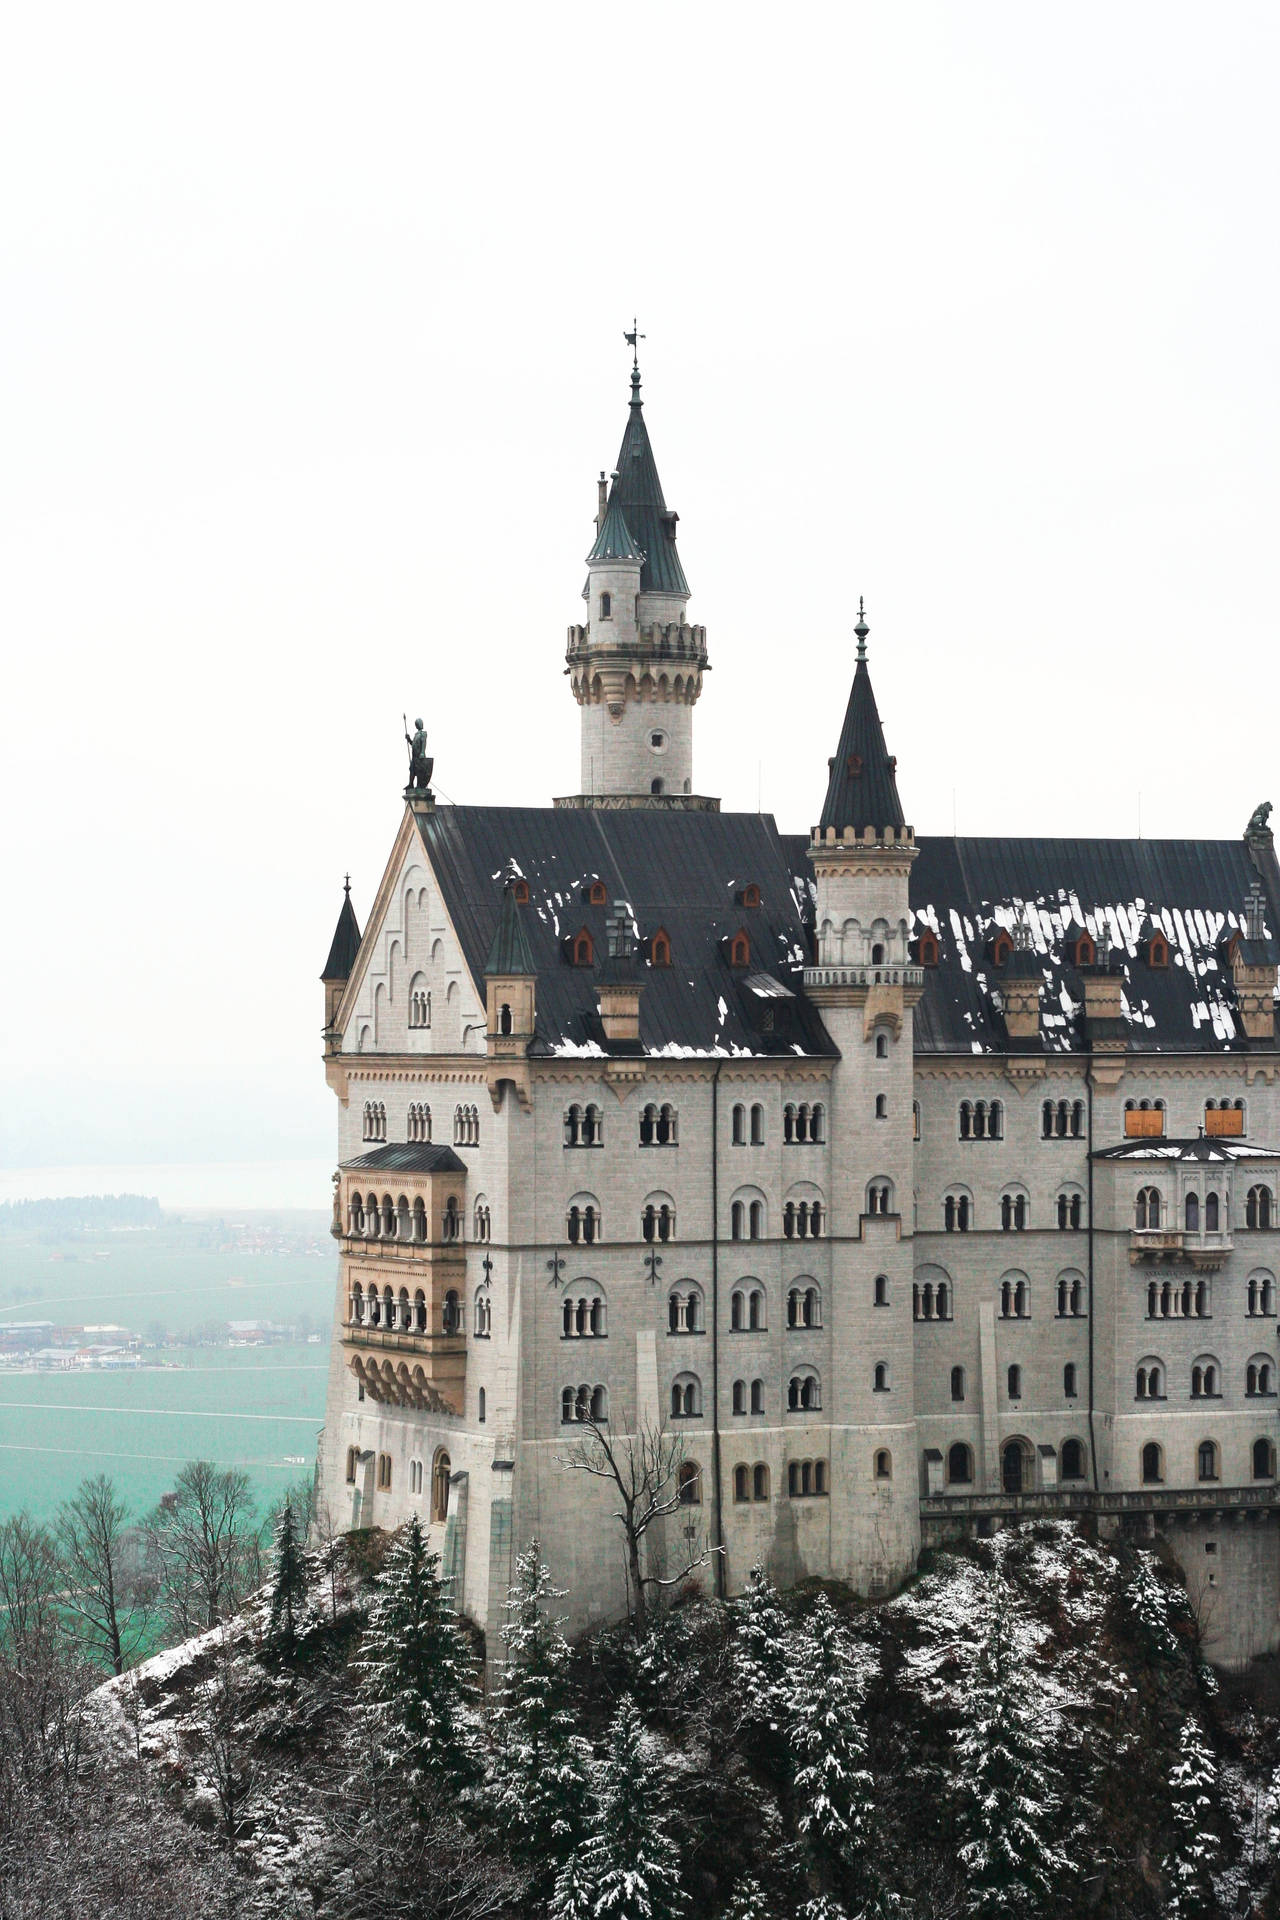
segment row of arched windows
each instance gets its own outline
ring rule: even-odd
[[[966,1396],[966,1373],[963,1366],[953,1366],[950,1371],[950,1398],[955,1403],[964,1403]],[[1078,1394],[1078,1368],[1076,1363],[1065,1363],[1063,1370],[1063,1393],[1065,1398],[1075,1398]],[[1007,1370],[1006,1383],[1009,1399],[1021,1398],[1021,1368],[1014,1366]]]
[[[431,1027],[431,992],[425,988],[415,987],[409,994],[409,1016],[408,1023],[410,1028],[425,1029]]]
[[[783,1112],[783,1144],[822,1144],[825,1139],[825,1106],[821,1103],[786,1103]]]
[[[735,1379],[732,1384],[731,1402],[733,1415],[745,1415],[749,1412],[754,1415],[764,1414],[765,1410],[765,1387],[763,1379],[757,1378],[748,1382],[744,1379]]]
[[[783,1208],[783,1232],[785,1238],[821,1238],[824,1228],[825,1212],[821,1201],[805,1201],[796,1202],[788,1201]]]
[[[952,1316],[952,1299],[950,1287],[944,1280],[936,1283],[927,1281],[913,1284],[913,1319],[918,1320],[950,1320]]]
[[[429,1306],[423,1289],[416,1289],[412,1297],[403,1285],[397,1294],[389,1284],[380,1290],[375,1283],[366,1288],[357,1280],[352,1286],[348,1301],[348,1321],[350,1325],[421,1335],[431,1332]],[[440,1331],[446,1335],[457,1335],[463,1331],[462,1301],[455,1289],[446,1292],[441,1305]],[[486,1292],[483,1310],[477,1297],[476,1330],[482,1338],[488,1335],[488,1297]]]
[[[1081,1100],[1062,1099],[1057,1101],[1045,1100],[1042,1105],[1041,1116],[1041,1133],[1043,1139],[1060,1138],[1082,1139],[1085,1134],[1085,1103]]]
[[[376,1101],[365,1101],[363,1111],[363,1139],[367,1141],[386,1141],[386,1112],[384,1103]]]
[[[454,1146],[477,1146],[479,1142],[479,1115],[477,1107],[473,1105],[460,1105],[454,1109]]]
[[[429,1104],[418,1102],[411,1102],[407,1111],[407,1139],[409,1143],[430,1143],[432,1138],[432,1118]]]
[[[735,1103],[731,1113],[731,1144],[736,1145],[747,1145],[759,1146],[765,1144],[765,1114],[763,1105],[757,1102],[748,1107],[745,1103]]]
[[[740,1462],[733,1469],[733,1495],[735,1503],[758,1502],[768,1501],[770,1495],[770,1478],[768,1464],[758,1462],[753,1466]]]
[[[1193,1363],[1190,1373],[1190,1394],[1192,1398],[1222,1397],[1222,1368],[1215,1356],[1202,1356]],[[1162,1360],[1148,1357],[1137,1367],[1135,1375],[1135,1397],[1139,1399],[1163,1399],[1167,1397],[1167,1370]],[[1248,1397],[1272,1397],[1276,1391],[1276,1373],[1274,1364],[1268,1356],[1259,1353],[1250,1358],[1245,1367],[1245,1392]]]
[[[1001,1453],[1001,1482],[1005,1493],[1019,1493],[1030,1490],[1034,1473],[1034,1458],[1026,1442],[1016,1439],[1006,1442]],[[969,1489],[975,1482],[973,1447],[961,1441],[949,1445],[945,1457],[946,1485]],[[1072,1436],[1061,1443],[1058,1454],[1058,1478],[1062,1485],[1085,1480],[1087,1473],[1087,1451],[1083,1441]],[[1219,1443],[1207,1437],[1196,1444],[1194,1459],[1196,1479],[1202,1483],[1215,1483],[1222,1477]],[[1141,1481],[1145,1485],[1162,1485],[1166,1476],[1165,1451],[1161,1444],[1152,1440],[1143,1445],[1139,1456]],[[1252,1476],[1258,1482],[1276,1478],[1276,1453],[1273,1441],[1262,1435],[1251,1443],[1250,1453]]]
[[[562,1303],[562,1338],[607,1337],[606,1303],[601,1294],[594,1292],[579,1292],[566,1295]]]
[[[641,1236],[645,1242],[666,1242],[675,1238],[676,1215],[674,1205],[667,1199],[660,1202],[648,1201],[644,1207],[641,1216]]]
[[[353,1191],[348,1208],[348,1234],[354,1237],[426,1244],[429,1236],[429,1222],[424,1199],[419,1195],[411,1204],[403,1193],[394,1202],[390,1193],[380,1197],[372,1192],[365,1196]],[[440,1218],[441,1240],[454,1243],[462,1237],[462,1217],[460,1203],[456,1196],[448,1196]],[[478,1241],[488,1241],[490,1233],[490,1214],[487,1202],[478,1198],[473,1211],[473,1236]]]
[[[1193,1189],[1184,1195],[1182,1212],[1184,1230],[1193,1233],[1216,1233],[1229,1227],[1229,1197],[1211,1189],[1203,1195]],[[1135,1202],[1135,1227],[1137,1231],[1160,1231],[1168,1218],[1168,1209],[1160,1189],[1152,1184],[1139,1189]],[[1256,1184],[1248,1190],[1245,1206],[1245,1226],[1251,1230],[1270,1230],[1273,1214],[1273,1197],[1268,1186]]]
[[[960,1140],[1003,1139],[1004,1108],[1000,1101],[980,1099],[976,1101],[964,1100],[959,1105],[959,1136]]]
[[[826,1460],[792,1461],[788,1463],[788,1495],[792,1498],[827,1495],[828,1489],[828,1470]]]
[[[1149,1281],[1147,1289],[1147,1317],[1151,1319],[1209,1317],[1211,1296],[1208,1282],[1204,1280],[1195,1282],[1189,1279],[1182,1281]]]
[[[1197,1443],[1194,1457],[1196,1478],[1200,1483],[1215,1483],[1221,1479],[1221,1455],[1218,1443],[1209,1437]],[[1256,1481],[1273,1480],[1276,1474],[1276,1455],[1274,1443],[1268,1437],[1260,1436],[1253,1441],[1250,1452],[1252,1477]],[[1159,1485],[1165,1481],[1165,1450],[1159,1442],[1149,1441],[1141,1449],[1141,1478],[1144,1485]]]

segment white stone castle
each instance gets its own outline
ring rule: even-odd
[[[873,1596],[904,1580],[924,1544],[1043,1513],[1091,1516],[1102,1531],[1161,1532],[1182,1563],[1216,1657],[1233,1661],[1278,1645],[1277,1264],[1280,1259],[1280,1057],[1275,1026],[1280,880],[1264,805],[1240,839],[1209,841],[924,838],[906,824],[873,693],[860,614],[856,672],[825,788],[794,799],[818,824],[800,836],[695,792],[691,725],[707,662],[633,376],[617,472],[601,486],[581,623],[568,629],[567,669],[581,715],[580,792],[536,808],[438,806],[421,780],[412,787],[363,936],[347,896],[325,970],[325,1059],[340,1118],[333,1221],[341,1255],[320,1478],[336,1525],[394,1527],[415,1511],[430,1525],[461,1605],[493,1638],[519,1549],[535,1533],[580,1626],[625,1612],[627,1564],[610,1488],[564,1464],[586,1420],[619,1437],[660,1430],[681,1437],[680,1508],[650,1536],[650,1555],[712,1547],[701,1581],[733,1594],[760,1561],[780,1584],[826,1575]]]

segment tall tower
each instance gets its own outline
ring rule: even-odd
[[[595,541],[587,557],[587,623],[568,628],[567,660],[572,689],[581,713],[581,785],[579,794],[556,804],[574,806],[716,807],[693,791],[692,715],[707,664],[705,628],[687,624],[689,588],[676,547],[677,514],[666,506],[644,418],[638,364],[633,363],[629,412],[616,469],[606,493],[602,479]]]
[[[867,622],[860,606],[857,667],[821,816],[808,848],[816,886],[817,963],[805,970],[805,985],[838,1049],[831,1094],[833,1280],[840,1323],[832,1401],[834,1486],[837,1431],[846,1450],[847,1536],[840,1545],[857,1579],[890,1586],[913,1566],[919,1542],[914,1405],[913,1277],[914,1095],[912,1011],[922,992],[924,974],[909,959],[908,881],[916,850],[896,789],[896,764],[887,751],[866,659]]]

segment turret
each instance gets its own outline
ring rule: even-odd
[[[505,884],[501,910],[485,969],[487,1081],[494,1108],[500,1106],[502,1082],[511,1082],[523,1107],[529,1106],[532,1097],[527,1055],[536,1029],[536,973],[517,895],[515,873],[509,873]]]
[[[335,1016],[356,960],[361,940],[361,934],[350,899],[350,875],[344,880],[344,901],[321,977],[325,994],[325,1015],[324,1038],[327,1053],[336,1052],[340,1038],[334,1027]]]
[[[644,419],[638,366],[633,365],[629,413],[615,472],[596,510],[596,539],[587,557],[587,623],[569,628],[567,660],[572,689],[581,711],[581,793],[559,805],[711,806],[693,793],[692,715],[707,664],[705,629],[687,624],[689,588],[676,547],[677,514],[666,506]]]

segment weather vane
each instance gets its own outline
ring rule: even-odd
[[[633,348],[633,369],[638,371],[638,341],[647,337],[645,334],[638,332],[638,320],[633,316],[633,325],[630,331],[624,330],[624,341]]]

